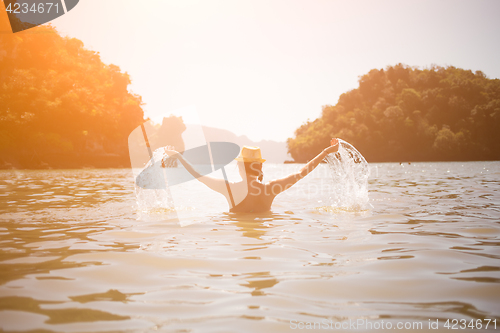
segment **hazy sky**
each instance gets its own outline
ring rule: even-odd
[[[230,130],[239,135],[246,135],[254,140],[267,139],[285,141],[303,122],[319,117],[323,105],[335,105],[341,94],[358,86],[358,77],[373,69],[401,63],[422,68],[434,64],[482,71],[490,78],[500,78],[500,18],[500,0],[480,0],[384,1],[254,0],[200,1],[188,0],[169,1],[163,0],[81,0],[73,10],[52,22],[62,34],[81,39],[86,47],[99,52],[104,62],[116,64],[131,75],[132,83],[131,90],[144,98],[146,115],[154,119],[174,113],[176,109],[195,106],[203,124]]]

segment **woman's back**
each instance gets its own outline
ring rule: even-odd
[[[275,196],[270,189],[270,184],[263,184],[256,180],[251,178],[246,181],[248,182],[243,182],[236,184],[230,187],[246,186],[247,193],[243,200],[239,201],[235,206],[230,209],[231,212],[265,212],[271,210],[271,206]]]

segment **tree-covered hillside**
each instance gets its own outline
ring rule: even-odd
[[[73,160],[73,167],[78,159],[82,164],[95,165],[95,161],[86,161],[84,159],[99,156],[117,156],[124,157],[120,165],[127,159],[127,138],[130,132],[144,121],[141,97],[128,91],[128,86],[131,82],[128,74],[121,72],[120,68],[114,65],[107,65],[102,62],[98,53],[85,48],[80,40],[60,36],[54,28],[49,25],[41,26],[17,34],[7,33],[10,29],[6,13],[0,13],[0,29],[6,33],[0,34],[0,164],[4,163],[19,167],[37,167],[41,164],[55,167],[64,166],[63,160]]]
[[[500,80],[487,78],[483,73],[451,67],[444,68],[436,66],[426,69],[419,69],[399,64],[380,70],[374,69],[359,79],[359,87],[341,95],[336,106],[324,106],[320,118],[304,124],[295,131],[295,137],[288,139],[288,149],[295,161],[304,162],[312,158],[328,144],[331,137],[339,137],[353,144],[370,161],[428,161],[451,160],[500,160]]]

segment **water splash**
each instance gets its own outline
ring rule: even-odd
[[[161,216],[175,211],[174,202],[167,183],[165,189],[145,189],[135,185],[135,190],[137,209],[140,219],[146,218],[150,218],[153,216]],[[154,160],[155,164],[163,163],[166,167],[175,167],[176,160],[169,158],[164,149],[174,149],[170,146],[167,146],[156,149],[153,153],[153,159],[147,163],[141,172],[152,165]]]
[[[364,157],[350,144],[344,140],[338,139],[339,143],[339,148],[337,153],[333,154],[329,154],[326,158],[330,172],[331,178],[333,183],[332,190],[329,200],[330,205],[327,210],[357,212],[366,210],[370,207],[368,193],[368,178],[370,173],[369,166]]]
[[[164,211],[166,212],[175,210],[173,201],[169,189],[143,189],[137,186],[136,185],[135,191],[137,207],[138,211],[146,213],[151,213]]]

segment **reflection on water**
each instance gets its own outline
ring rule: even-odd
[[[361,318],[377,321],[420,321],[426,324],[429,319],[500,319],[500,263],[500,163],[496,162],[455,163],[373,164],[369,185],[371,210],[354,212],[321,210],[325,194],[317,191],[329,171],[323,166],[290,189],[290,193],[278,196],[272,213],[259,215],[226,213],[226,202],[195,184],[197,205],[192,211],[191,224],[183,227],[170,218],[169,212],[160,211],[143,219],[135,204],[134,187],[128,170],[0,171],[0,328],[6,331],[44,330],[62,332],[167,330],[208,331],[290,331],[290,321],[342,321]],[[268,165],[264,172],[267,178],[277,177],[301,167]]]

